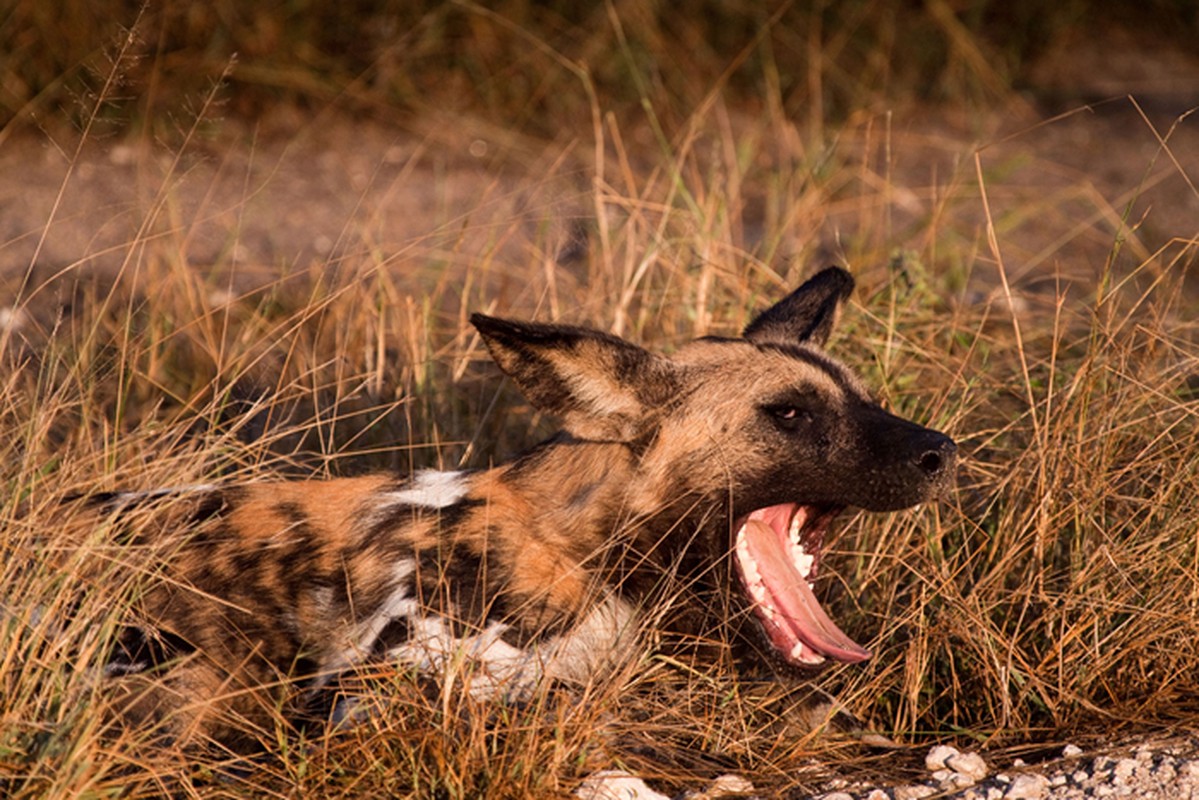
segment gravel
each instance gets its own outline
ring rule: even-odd
[[[1089,752],[1074,744],[1067,744],[1056,758],[1031,766],[1018,758],[1000,768],[988,763],[980,754],[940,744],[930,749],[925,759],[927,777],[909,784],[882,786],[839,779],[828,791],[806,796],[811,800],[914,800],[931,797],[959,800],[1083,800],[1089,798],[1136,798],[1140,800],[1199,800],[1199,738],[1178,738],[1161,742],[1143,742]],[[671,797],[654,790],[639,778],[619,770],[592,774],[575,795],[586,800],[699,800],[722,797],[762,797],[748,780],[734,775],[724,775],[708,784],[689,789]]]
[[[992,769],[979,754],[943,745],[933,746],[924,760],[929,778],[909,785],[885,787],[862,785],[838,786],[835,791],[814,795],[815,800],[900,800],[933,796],[958,800],[1082,800],[1086,798],[1143,798],[1147,800],[1199,800],[1199,739],[1179,739],[1162,743],[1142,743],[1089,754],[1077,745],[1066,745],[1058,757],[1036,765],[1028,765],[1018,758],[1004,769]]]

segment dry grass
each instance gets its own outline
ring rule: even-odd
[[[1196,267],[1196,239],[1146,246],[1117,212],[1093,216],[1089,235],[1109,238],[1110,263],[1084,297],[1022,296],[1007,287],[1005,214],[1068,224],[1054,198],[1022,196],[991,212],[987,154],[922,191],[931,213],[899,219],[891,154],[906,143],[872,119],[845,121],[834,143],[796,131],[775,88],[761,115],[740,117],[713,93],[672,129],[625,127],[590,97],[594,150],[568,164],[584,188],[566,200],[586,238],[583,258],[559,262],[558,201],[510,223],[475,231],[461,209],[446,211],[437,233],[394,253],[377,253],[368,240],[336,261],[281,270],[263,286],[231,293],[234,259],[198,271],[171,235],[151,235],[169,203],[155,204],[114,274],[97,281],[78,265],[24,284],[0,333],[0,531],[0,703],[0,790],[14,797],[130,795],[524,797],[568,793],[590,770],[622,763],[681,788],[691,776],[740,771],[767,788],[798,791],[815,782],[805,759],[820,752],[834,765],[864,756],[792,724],[791,691],[719,667],[701,671],[651,652],[610,683],[573,694],[546,692],[520,707],[483,703],[391,670],[359,676],[378,711],[350,730],[265,731],[271,755],[250,763],[157,751],[129,738],[105,738],[96,710],[104,696],[98,672],[124,610],[156,566],[130,556],[109,529],[80,536],[61,525],[62,498],[120,487],[149,488],[206,481],[489,463],[532,443],[552,427],[501,382],[464,318],[476,309],[594,324],[666,349],[695,335],[731,331],[827,257],[849,262],[861,285],[834,348],[868,377],[889,406],[956,435],[966,455],[958,494],[924,510],[847,521],[828,571],[834,615],[877,655],[866,665],[830,669],[822,684],[853,711],[903,742],[955,736],[1004,746],[1116,726],[1195,726],[1199,668],[1199,334],[1185,276]],[[978,283],[995,287],[992,303],[972,299]]]

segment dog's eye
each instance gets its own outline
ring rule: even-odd
[[[766,406],[765,410],[781,428],[792,430],[803,424],[811,421],[814,415],[808,410],[798,406],[787,404]]]

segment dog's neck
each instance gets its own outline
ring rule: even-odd
[[[504,546],[506,566],[527,570],[542,549],[554,552],[556,563],[543,565],[547,578],[571,590],[549,591],[548,585],[535,587],[550,603],[564,610],[581,596],[596,597],[596,593],[611,589],[626,595],[643,596],[667,576],[686,577],[689,552],[712,547],[712,531],[727,515],[718,500],[681,493],[678,476],[645,464],[645,453],[625,443],[584,441],[560,435],[512,462],[472,476],[470,500],[480,510],[463,521],[473,529],[467,536],[492,536],[495,531],[516,532],[521,540]]]

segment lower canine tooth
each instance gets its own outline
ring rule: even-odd
[[[825,661],[824,657],[816,653],[809,648],[802,642],[797,642],[790,652],[791,658],[806,664],[819,664]]]

